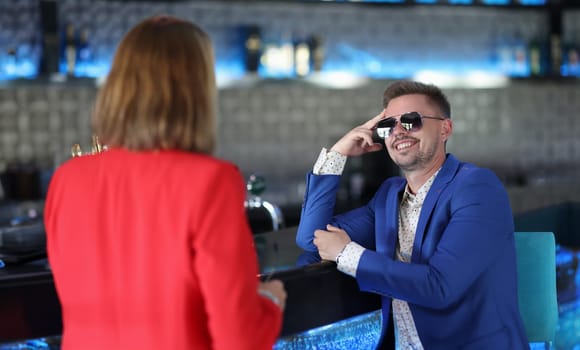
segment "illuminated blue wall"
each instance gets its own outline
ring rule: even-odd
[[[474,71],[480,71],[517,76],[528,76],[530,72],[526,55],[528,42],[537,37],[545,37],[547,32],[546,15],[544,11],[504,11],[500,8],[470,7],[438,7],[434,6],[404,7],[383,5],[378,7],[355,4],[303,4],[281,3],[274,4],[258,3],[249,4],[223,3],[132,4],[122,5],[112,3],[81,6],[75,1],[67,0],[60,3],[60,14],[64,22],[74,24],[75,28],[89,30],[95,65],[91,72],[77,72],[77,75],[104,74],[116,43],[127,29],[143,18],[156,13],[171,13],[181,15],[198,23],[210,33],[216,46],[217,70],[220,77],[241,77],[244,73],[243,40],[240,36],[239,27],[247,24],[256,25],[261,29],[262,47],[290,42],[299,37],[314,35],[322,36],[325,54],[322,72],[347,72],[374,78],[392,78],[409,77],[422,70],[463,74]],[[292,77],[294,72],[261,65],[257,73],[264,77]]]
[[[38,74],[40,62],[41,50],[41,35],[39,27],[39,16],[38,1],[34,0],[15,0],[13,1],[0,1],[0,81],[18,78],[35,78]]]
[[[74,29],[75,60],[72,74],[79,77],[101,77],[107,74],[116,45],[128,29],[142,19],[154,14],[167,13],[185,17],[199,24],[210,33],[216,46],[217,72],[220,79],[239,78],[245,74],[243,44],[240,27],[254,25],[261,29],[262,47],[316,35],[323,39],[324,58],[322,72],[346,72],[373,78],[393,78],[410,77],[421,71],[432,71],[463,75],[474,71],[520,77],[531,76],[529,46],[534,41],[539,41],[547,56],[548,14],[544,8],[532,8],[543,4],[544,0],[519,0],[520,4],[532,7],[507,10],[498,5],[509,3],[509,0],[481,0],[493,6],[463,6],[472,0],[448,0],[462,6],[446,6],[428,5],[432,0],[414,0],[426,4],[422,6],[393,6],[376,4],[263,2],[248,3],[199,1],[170,3],[156,2],[92,2],[76,0],[62,0],[58,2],[61,29],[60,73],[66,74],[68,70],[65,49],[65,25],[71,25]],[[3,48],[15,47],[18,55],[6,55],[3,49],[0,54],[0,80],[37,76],[41,50],[38,29],[38,7],[34,0],[20,0],[13,2],[0,2],[0,43]],[[563,48],[566,60],[568,48],[579,49],[580,40],[568,26],[573,28],[579,17],[577,11],[567,10],[564,14]],[[294,71],[275,70],[270,66],[261,65],[258,72],[262,77],[293,77]],[[563,61],[563,75],[580,75],[579,63]],[[88,38],[86,45],[81,44],[80,36],[84,31]]]

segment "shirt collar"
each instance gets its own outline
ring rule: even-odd
[[[439,168],[419,189],[415,195],[411,194],[409,190],[409,185],[407,184],[404,192],[402,201],[404,202],[406,201],[411,204],[422,204],[434,181],[441,168]]]

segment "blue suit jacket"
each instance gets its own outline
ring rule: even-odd
[[[315,229],[324,229],[328,222],[345,230],[354,241],[367,248],[360,260],[356,275],[360,289],[382,295],[383,337],[386,329],[392,298],[402,299],[409,303],[419,336],[425,349],[529,349],[524,327],[519,313],[513,219],[508,197],[503,185],[491,171],[458,160],[449,154],[425,199],[420,215],[410,264],[395,260],[395,251],[397,244],[399,203],[407,181],[401,177],[388,178],[367,205],[337,216],[332,216],[340,176],[308,174],[306,193],[296,240],[299,246],[308,251],[317,251],[312,241]]]

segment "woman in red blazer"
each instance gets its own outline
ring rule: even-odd
[[[103,152],[74,158],[59,167],[51,180],[45,211],[49,260],[62,307],[64,327],[62,349],[229,349],[271,349],[279,333],[286,294],[281,281],[260,283],[257,278],[258,270],[257,259],[243,205],[245,191],[241,175],[234,165],[211,156],[215,141],[214,121],[216,89],[213,68],[213,49],[208,35],[192,23],[170,16],[158,16],[143,21],[131,30],[120,43],[107,79],[98,95],[93,116],[94,131],[109,148]]]

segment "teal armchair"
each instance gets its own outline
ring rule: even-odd
[[[520,311],[530,343],[544,343],[548,350],[554,341],[558,320],[558,310],[556,284],[556,263],[555,254],[556,250],[554,234],[550,232],[515,232],[518,279],[518,295]]]

